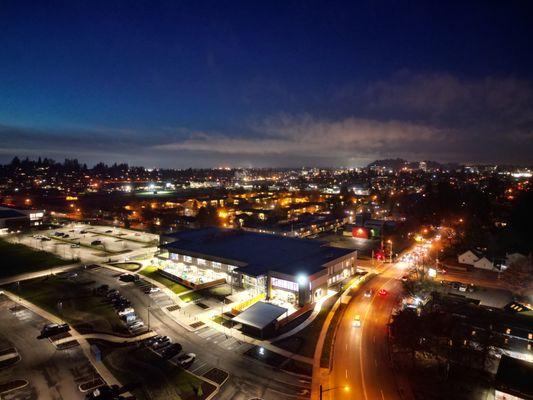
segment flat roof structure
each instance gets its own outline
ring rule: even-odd
[[[496,390],[506,393],[521,399],[533,399],[533,363],[527,361],[514,358],[504,355],[502,355],[495,380],[495,384]]]
[[[324,269],[324,265],[341,257],[351,254],[355,250],[333,247],[328,245],[323,241],[293,238],[275,235],[252,232],[242,230],[215,228],[205,228],[196,230],[179,232],[164,236],[167,238],[175,239],[175,241],[162,246],[172,252],[234,265],[238,267],[238,271],[250,276],[265,276],[269,271],[273,271],[289,275],[296,275],[301,274],[312,275]]]
[[[288,309],[270,303],[262,302],[257,302],[241,313],[237,316],[233,318],[233,321],[245,325],[250,326],[259,330],[263,330],[269,325],[276,321],[279,317],[288,311]]]

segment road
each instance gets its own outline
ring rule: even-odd
[[[399,279],[404,273],[397,263],[385,267],[383,272],[366,283],[348,305],[338,329],[334,346],[333,367],[328,379],[323,385],[323,399],[370,400],[391,400],[400,399],[399,391],[389,358],[387,334],[387,326],[393,309],[399,299],[402,287]],[[353,327],[352,323],[356,315],[360,315],[361,327]],[[373,294],[371,298],[364,297],[364,291],[373,288]],[[385,289],[387,293],[384,297],[378,293],[381,289]]]

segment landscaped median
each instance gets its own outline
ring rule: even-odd
[[[52,314],[59,316],[70,324],[80,333],[101,332],[128,334],[126,327],[110,304],[105,303],[103,297],[95,293],[92,288],[94,282],[80,278],[76,273],[68,273],[59,275],[47,276],[6,285],[6,289]]]
[[[156,281],[162,284],[172,291],[173,293],[178,294],[183,293],[191,289],[186,287],[167,278],[159,273],[159,267],[153,266],[147,266],[138,272],[140,274]]]

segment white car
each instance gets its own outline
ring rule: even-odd
[[[195,360],[196,356],[194,353],[190,353],[179,356],[176,360],[177,362],[182,367],[192,363]]]
[[[118,313],[119,316],[122,316],[130,314],[134,312],[134,309],[130,307],[131,308],[127,308],[123,310]]]

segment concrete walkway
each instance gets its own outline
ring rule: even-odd
[[[158,335],[155,331],[150,331],[140,335],[131,337],[127,337],[117,336],[112,334],[98,333],[83,334],[77,335],[73,335],[66,337],[53,341],[53,344],[57,346],[58,345],[69,342],[73,340],[92,339],[97,339],[115,343],[132,343],[145,340]]]
[[[274,342],[291,336],[299,332],[305,328],[315,320],[322,308],[325,301],[326,301],[337,293],[332,293],[329,295],[324,297],[317,302],[316,303],[314,308],[310,316],[304,321],[291,330],[270,340],[270,342]]]
[[[4,285],[21,281],[43,277],[49,275],[61,273],[69,271],[78,268],[83,265],[79,263],[75,263],[61,266],[53,267],[37,271],[20,274],[1,279],[0,280],[0,285]]]

